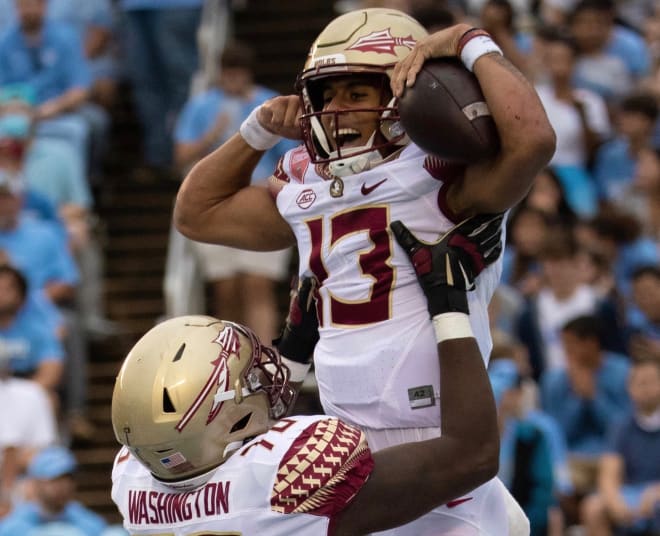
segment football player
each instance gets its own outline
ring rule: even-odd
[[[442,375],[440,397],[442,403],[433,407],[442,416],[443,437],[372,452],[361,430],[334,417],[318,416],[285,417],[294,397],[288,381],[289,372],[277,351],[262,345],[252,331],[244,326],[203,316],[179,317],[163,322],[146,333],[130,351],[118,375],[112,401],[112,424],[118,441],[124,445],[114,461],[112,494],[130,534],[186,535],[205,534],[289,536],[356,535],[389,528],[414,519],[439,504],[456,507],[473,499],[460,496],[494,476],[498,465],[498,432],[495,406],[486,371],[470,326],[467,294],[477,274],[500,254],[500,222],[477,217],[458,226],[434,245],[421,244],[400,221],[391,223],[394,234],[414,263],[432,321]],[[303,342],[287,341],[299,360],[314,347],[314,327],[313,314],[307,294],[297,297],[298,311],[291,315],[283,339],[300,337]]]
[[[425,303],[406,255],[393,239],[388,224],[401,219],[421,240],[433,241],[457,222],[475,213],[502,213],[525,196],[536,173],[548,162],[554,150],[554,134],[537,95],[521,73],[506,60],[486,32],[461,23],[430,35],[413,19],[395,10],[378,8],[353,11],[332,21],[314,42],[298,81],[299,95],[276,98],[255,109],[236,135],[194,167],[181,186],[173,215],[180,231],[192,239],[255,249],[277,249],[296,243],[300,256],[299,275],[318,279],[320,338],[313,357],[323,410],[365,430],[372,450],[440,435],[440,416],[436,407],[440,379],[432,325],[426,314]],[[412,83],[426,58],[457,55],[478,78],[501,139],[501,151],[491,160],[458,165],[427,155],[406,137],[396,119],[396,98]],[[438,526],[449,532],[463,519],[462,534],[506,534],[496,513],[505,511],[497,498],[504,494],[497,480],[474,493],[488,495],[494,503],[481,512],[472,500],[450,510],[438,509]],[[470,321],[485,360],[491,351],[487,306],[499,279],[501,260],[482,272],[476,292],[470,293]],[[305,144],[286,154],[271,179],[269,190],[249,186],[247,179],[263,152],[282,137],[302,138]]]

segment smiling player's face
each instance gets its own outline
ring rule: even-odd
[[[331,142],[333,149],[357,147],[365,145],[378,126],[380,112],[372,111],[350,111],[381,106],[381,86],[368,77],[345,77],[326,80],[323,89],[323,112],[345,110],[349,111],[336,115],[332,114],[324,114],[321,120]]]

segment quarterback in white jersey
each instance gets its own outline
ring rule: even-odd
[[[415,272],[406,254],[390,235],[389,226],[392,221],[401,220],[423,240],[434,241],[457,223],[448,218],[443,194],[458,168],[426,155],[412,142],[391,160],[369,170],[344,178],[342,196],[333,195],[331,182],[318,174],[303,146],[284,155],[273,180],[286,182],[277,195],[277,207],[295,233],[299,250],[301,277],[314,276],[319,280],[319,322],[320,340],[315,349],[314,360],[321,399],[325,412],[360,426],[373,429],[439,427],[441,419],[436,407],[439,388],[439,369],[432,326],[429,321],[426,300],[416,280]],[[468,295],[472,327],[483,357],[490,356],[491,344],[487,308],[501,273],[501,258],[480,274],[477,289]]]

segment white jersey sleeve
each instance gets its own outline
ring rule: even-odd
[[[300,260],[299,276],[314,275],[320,281],[319,300],[320,341],[316,346],[314,360],[321,401],[327,413],[363,427],[384,428],[440,427],[439,369],[435,339],[424,296],[407,255],[396,242],[389,229],[390,222],[400,220],[423,241],[435,241],[460,220],[460,215],[451,214],[445,199],[448,186],[463,175],[465,168],[427,155],[411,143],[396,157],[367,171],[339,179],[324,176],[323,169],[310,163],[304,148],[293,149],[283,157],[274,178],[283,184],[276,197],[277,208],[296,234]],[[487,306],[497,285],[501,271],[501,259],[480,274],[476,290],[468,295],[472,328],[485,361],[491,350]]]
[[[279,536],[298,535],[321,536],[327,534],[333,518],[347,506],[366,481],[373,468],[373,460],[362,432],[334,418],[314,416],[282,419],[268,432],[252,440],[212,473],[208,479],[191,489],[175,489],[160,482],[124,448],[117,454],[112,475],[112,497],[123,516],[125,529],[132,535],[163,535],[182,536],[206,533],[247,536]]]

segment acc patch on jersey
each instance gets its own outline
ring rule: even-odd
[[[329,418],[315,422],[302,432],[282,459],[275,480],[271,496],[271,510],[281,513],[305,513],[330,516],[342,509],[366,481],[373,468],[373,460],[364,435],[361,431],[336,419]]]

